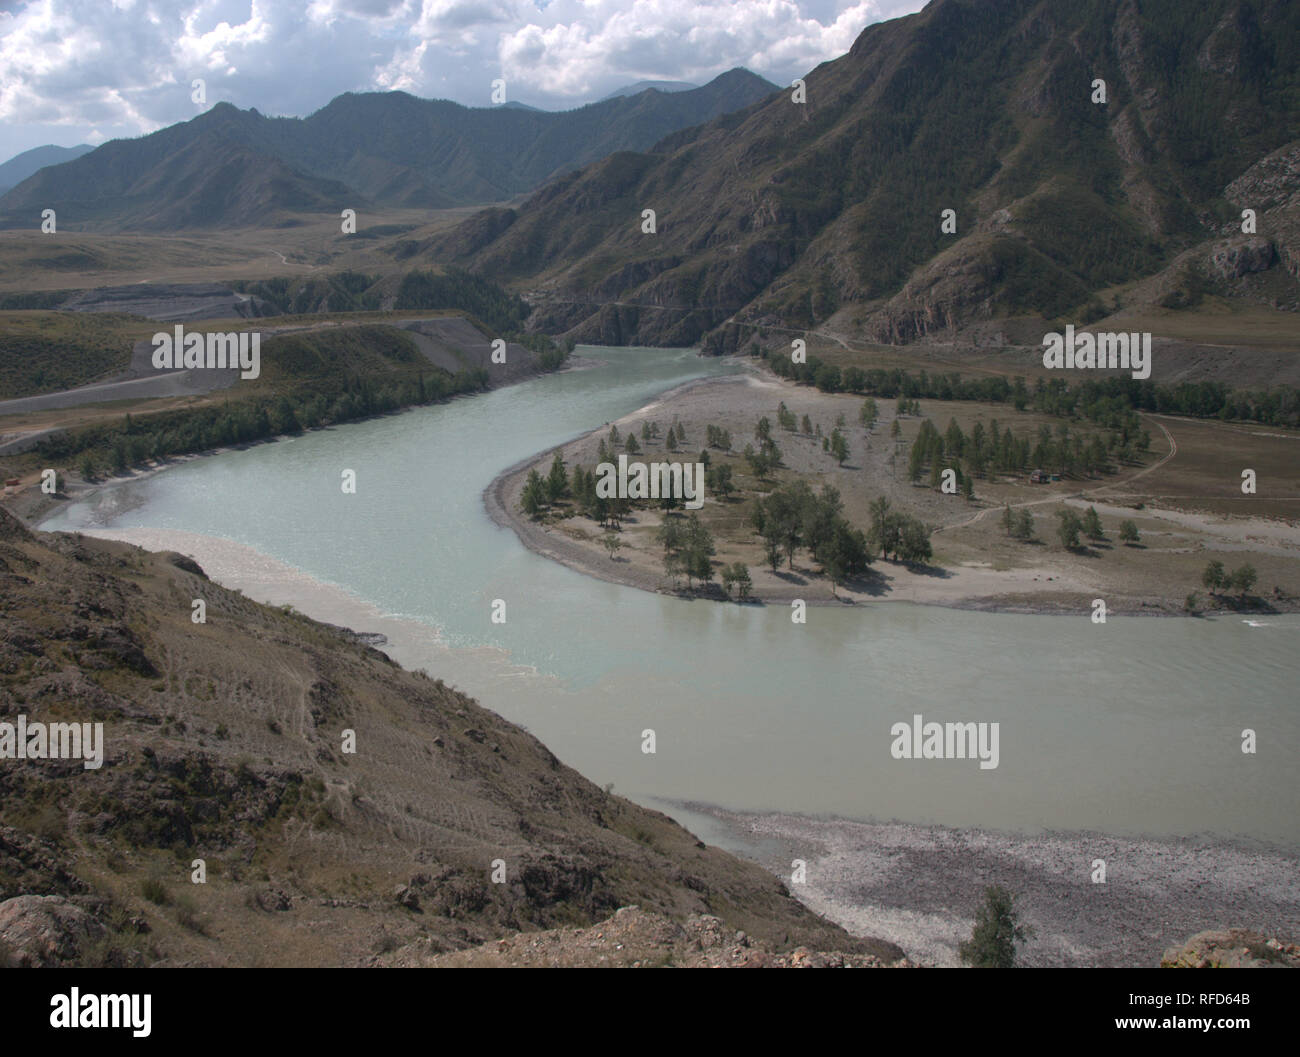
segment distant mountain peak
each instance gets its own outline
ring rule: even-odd
[[[380,207],[435,208],[503,201],[535,189],[555,175],[622,151],[647,151],[666,136],[748,106],[764,98],[772,87],[745,71],[732,71],[700,88],[644,92],[633,99],[615,98],[565,112],[544,111],[516,101],[497,106],[469,107],[446,100],[421,99],[404,92],[345,93],[305,118],[275,118],[222,101],[191,119],[137,139],[115,141],[86,157],[41,173],[26,172],[0,200],[0,226],[29,224],[33,208],[53,207],[82,223],[102,228],[168,229],[273,223],[287,212],[337,211],[364,202]]]
[[[699,90],[703,88],[715,89],[740,85],[751,86],[761,86],[767,91],[776,91],[778,86],[743,67],[734,67],[714,77],[703,86],[683,81],[659,80],[642,80],[615,90],[602,98],[599,102],[605,102],[617,98],[637,95],[650,90],[671,94]]]
[[[620,87],[601,98],[601,102],[620,97],[636,95],[648,90],[654,90],[668,93],[692,90],[701,86],[689,82],[662,80],[642,80],[631,84]]]
[[[44,167],[73,160],[91,151],[95,148],[87,143],[70,147],[63,147],[55,145],[43,145],[22,152],[0,165],[0,193],[20,183]]]

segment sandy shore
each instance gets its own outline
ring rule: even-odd
[[[761,569],[751,568],[755,581],[754,603],[786,603],[801,597],[810,605],[831,606],[869,602],[896,601],[1012,612],[1077,612],[1086,586],[1046,567],[996,571],[975,564],[941,571],[918,571],[896,562],[877,562],[871,589],[862,592],[842,587],[834,598],[825,585],[810,589],[806,577],[783,582]],[[595,547],[577,542],[551,526],[532,521],[520,512],[520,494],[529,469],[548,464],[557,450],[570,460],[575,451],[595,446],[609,428],[604,424],[578,438],[529,457],[502,471],[482,493],[485,506],[494,523],[512,529],[527,549],[583,573],[613,583],[664,594],[682,594],[662,572],[642,561],[606,561]],[[729,395],[744,389],[770,390],[781,386],[750,374],[692,381],[670,391],[616,423],[624,433],[688,396],[693,407],[703,413],[720,410]]]
[[[865,823],[778,814],[741,814],[692,803],[683,807],[716,818],[736,839],[725,844],[780,875],[793,893],[812,909],[856,934],[885,936],[902,946],[914,960],[939,966],[958,965],[957,943],[969,938],[984,885],[1001,884],[1017,894],[1022,920],[1037,931],[1019,959],[1027,966],[1158,966],[1162,951],[1207,928],[1243,927],[1296,940],[1300,933],[1300,857],[1278,848],[1217,840],[1129,838],[1082,832],[1027,835],[893,823]],[[792,860],[806,861],[806,884],[791,883]],[[1106,861],[1106,884],[1092,883],[1095,859]]]
[[[758,416],[769,415],[788,469],[805,476],[816,490],[824,482],[839,488],[851,523],[867,525],[869,498],[883,493],[897,508],[917,514],[935,529],[936,564],[925,569],[877,558],[869,575],[834,592],[806,553],[797,554],[794,570],[769,571],[755,552],[757,538],[737,527],[729,539],[718,537],[717,562],[747,561],[753,581],[752,603],[787,604],[798,598],[810,605],[838,606],[900,601],[976,610],[1038,614],[1091,612],[1093,598],[1105,597],[1110,613],[1133,615],[1181,616],[1188,586],[1180,577],[1197,574],[1179,568],[1177,576],[1159,564],[1170,554],[1197,556],[1206,545],[1228,552],[1248,548],[1300,566],[1300,530],[1257,519],[1230,520],[1149,508],[1139,515],[1146,541],[1139,552],[1106,544],[1106,561],[1069,554],[1051,543],[1009,548],[997,524],[1001,502],[955,500],[899,479],[886,434],[894,412],[880,400],[881,422],[873,432],[849,425],[853,456],[840,468],[812,440],[775,430],[775,408],[784,400],[797,415],[808,414],[828,430],[838,413],[852,423],[861,398],[818,392],[752,372],[687,382],[616,422],[622,434],[639,431],[643,422],[656,420],[664,427],[677,416],[691,429],[683,449],[694,453],[703,442],[704,423],[731,429],[734,449],[742,449]],[[620,556],[611,560],[598,542],[602,531],[594,521],[578,516],[546,523],[523,516],[519,500],[528,471],[537,466],[544,472],[557,451],[569,465],[596,465],[596,448],[609,423],[517,463],[501,472],[482,493],[491,520],[510,529],[533,552],[602,580],[656,593],[686,594],[664,574],[651,530],[660,523],[656,511],[639,511],[625,521]],[[1093,501],[1059,490],[1023,503],[1037,515],[1039,536],[1049,542],[1055,526],[1050,509],[1063,504],[1083,508]],[[1095,504],[1105,518],[1132,517],[1134,510],[1097,500]],[[1262,612],[1296,609],[1294,598],[1269,597]],[[650,461],[663,457],[662,442],[654,442],[640,457]],[[1115,488],[1115,480],[1098,481],[1097,491]],[[724,598],[716,583],[705,597]],[[1202,599],[1202,612],[1221,611]],[[740,524],[739,512],[729,516],[733,525]],[[706,496],[706,511],[718,501]]]

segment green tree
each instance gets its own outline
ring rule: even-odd
[[[1104,530],[1100,518],[1094,507],[1090,506],[1085,513],[1082,519],[1082,531],[1091,540],[1097,541],[1105,539]]]
[[[806,508],[814,502],[811,491],[806,482],[800,480],[790,487],[778,489],[769,495],[765,504],[765,530],[775,531],[785,553],[789,568],[793,569],[793,555],[801,544]]]
[[[871,521],[868,538],[872,546],[878,548],[882,557],[893,551],[896,546],[896,521],[890,516],[890,501],[882,496],[870,502],[869,513]]]
[[[538,516],[546,503],[546,486],[540,474],[533,467],[530,471],[521,494],[521,504],[525,513],[534,518]]]
[[[665,517],[656,533],[656,538],[663,548],[663,562],[666,573],[676,582],[678,577],[686,572],[685,553],[685,534],[679,517],[669,515]]]
[[[772,461],[765,452],[755,452],[752,446],[747,444],[743,452],[743,456],[753,474],[760,479],[765,479],[772,468]]]
[[[837,586],[843,584],[847,579],[865,572],[870,562],[867,540],[862,532],[854,529],[843,519],[839,518],[833,523],[829,538],[818,547],[817,555],[825,573],[831,581],[833,596]]]
[[[1257,572],[1253,566],[1249,563],[1233,571],[1225,586],[1230,586],[1239,591],[1240,596],[1244,598],[1255,586],[1257,579]]]
[[[1135,522],[1129,519],[1125,519],[1121,523],[1119,531],[1119,537],[1122,542],[1126,544],[1135,544],[1139,542],[1140,538],[1139,532]]]
[[[1034,520],[1033,516],[1028,509],[1022,508],[1018,518],[1015,535],[1020,540],[1028,541],[1034,539]]]
[[[860,422],[863,427],[869,429],[873,428],[878,417],[878,408],[876,402],[873,398],[867,398],[864,402],[860,410]]]
[[[610,560],[613,560],[618,550],[623,546],[623,542],[617,533],[610,531],[604,534],[601,538],[602,543],[609,553]]]
[[[635,455],[640,453],[640,447],[636,439],[635,435],[629,432],[626,438],[625,449],[629,455]]]
[[[736,587],[739,600],[746,600],[750,595],[752,588],[752,582],[748,566],[741,562],[737,561],[730,566],[733,583]]]
[[[1007,536],[1014,536],[1016,525],[1016,516],[1009,504],[1004,507],[1000,522]]]
[[[832,486],[824,484],[819,495],[813,496],[810,490],[800,489],[794,496],[800,512],[800,535],[803,543],[814,557],[821,561],[823,547],[832,539],[836,525],[843,521],[843,503],[840,492]]]
[[[914,484],[921,478],[926,458],[924,446],[915,441],[910,448],[908,462],[908,477]]]
[[[1020,923],[1014,895],[1001,886],[993,885],[985,888],[983,903],[978,909],[971,939],[960,943],[959,952],[962,961],[969,966],[1006,968],[1015,966],[1016,946],[1032,938],[1035,930]]]
[[[1082,522],[1076,512],[1071,509],[1065,508],[1056,511],[1060,522],[1058,529],[1058,536],[1063,546],[1069,550],[1077,549],[1080,545],[1080,534],[1082,530]]]
[[[932,548],[929,529],[917,518],[908,515],[901,518],[895,552],[903,562],[922,564],[929,562],[932,557]]]
[[[716,553],[712,535],[697,513],[692,511],[687,519],[684,536],[685,563],[689,588],[691,576],[699,580],[702,586],[712,580],[714,575],[710,558]]]
[[[803,433],[811,435],[813,432],[813,427],[809,415],[804,414],[801,423],[801,430]]]
[[[782,556],[782,538],[778,529],[773,526],[765,526],[761,533],[763,541],[764,555],[765,560],[774,574],[778,571]]]
[[[726,499],[734,490],[732,466],[723,463],[706,468],[706,488],[720,499]]]
[[[569,492],[569,481],[564,462],[560,453],[556,452],[554,456],[546,482],[546,493],[550,503],[555,504]]]
[[[846,439],[843,433],[837,428],[832,431],[830,438],[830,452],[836,459],[838,464],[842,466],[849,455],[849,447]]]
[[[1202,573],[1201,582],[1212,594],[1227,586],[1228,582],[1223,563],[1217,560],[1211,560]]]
[[[665,444],[666,450],[673,452],[677,451],[678,446],[676,437],[676,433],[674,429],[670,428],[667,434]]]

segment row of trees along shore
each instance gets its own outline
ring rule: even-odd
[[[776,375],[829,392],[844,392],[892,399],[896,397],[1011,404],[1018,411],[1031,409],[1057,417],[1085,419],[1113,428],[1126,412],[1146,411],[1200,418],[1249,421],[1281,426],[1300,427],[1300,390],[1283,384],[1259,390],[1235,389],[1220,382],[1187,382],[1170,385],[1120,376],[1074,380],[1037,378],[1031,387],[1021,375],[1010,379],[1002,376],[963,377],[959,372],[930,373],[921,369],[916,375],[904,369],[838,367],[810,354],[804,364],[791,362],[789,346],[776,345],[764,351],[752,348]]]

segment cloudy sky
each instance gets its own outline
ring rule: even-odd
[[[199,0],[0,0],[0,160],[40,144],[71,145],[137,135],[192,117],[202,108],[191,99],[194,78],[205,80],[207,106],[222,100],[274,115],[308,115],[342,92],[399,89],[423,97],[452,99],[467,105],[489,105],[493,79],[505,79],[507,99],[558,110],[594,101],[623,85],[644,79],[702,82],[740,65],[783,85],[825,60],[844,53],[867,24],[921,9],[924,0]]]

